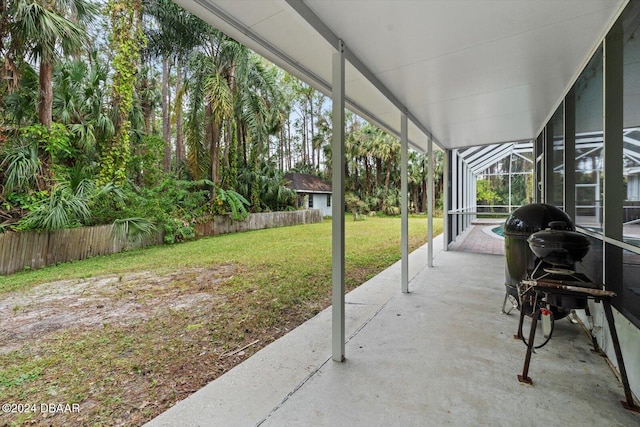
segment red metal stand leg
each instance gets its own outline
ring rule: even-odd
[[[520,382],[532,385],[532,380],[528,376],[528,372],[530,364],[531,357],[534,347],[534,342],[537,325],[537,321],[539,313],[539,311],[536,311],[533,313],[531,327],[529,336],[529,340],[527,344],[527,351],[524,364],[523,371],[522,375],[518,375],[518,379]]]

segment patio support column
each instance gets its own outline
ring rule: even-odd
[[[459,166],[457,150],[451,150],[450,164],[451,170],[451,185],[450,190],[451,202],[451,210],[457,212],[460,207],[460,202],[459,204],[461,190],[461,186],[459,182],[460,175],[458,167]],[[451,243],[455,241],[460,233],[460,215],[454,214],[450,216],[451,224],[451,233],[450,237]]]
[[[345,240],[344,189],[345,184],[344,179],[345,150],[344,146],[345,128],[345,48],[343,42],[339,39],[337,49],[333,54],[332,65],[333,72],[332,113],[333,130],[332,143],[332,187],[333,195],[332,218],[332,360],[342,362],[345,357],[345,288],[344,284],[345,272]]]
[[[428,140],[427,157],[428,163],[427,190],[427,201],[428,205],[427,209],[428,215],[428,231],[427,229],[428,237],[428,267],[433,267],[433,216],[434,184],[434,170],[433,147],[433,140],[429,135]]]
[[[475,207],[476,203],[475,197],[472,197],[472,192],[473,187],[472,182],[473,175],[471,169],[464,163],[465,185],[465,198],[466,196],[465,204],[465,208],[469,211],[471,210],[476,211]],[[475,216],[471,215],[466,215],[462,216],[467,219],[464,224],[464,229],[466,230],[475,218]],[[474,192],[473,196],[475,196]]]
[[[512,144],[510,153],[509,158],[509,175],[508,190],[509,194],[508,199],[508,213],[510,214],[512,210],[512,169],[513,155],[513,151],[514,145]]]
[[[447,252],[450,238],[450,216],[448,212],[450,208],[450,201],[451,197],[450,193],[452,184],[449,169],[451,150],[445,149],[443,157],[443,233],[443,250]]]
[[[408,119],[406,109],[401,116],[401,289],[403,293],[409,293],[408,284],[409,280],[408,267],[408,257],[409,253],[408,240]]]

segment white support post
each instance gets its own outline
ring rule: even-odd
[[[455,149],[451,151],[451,191],[451,209],[456,211],[460,208],[459,201],[460,186],[458,181],[459,177],[458,162],[457,150]],[[451,224],[451,233],[450,238],[453,243],[457,238],[460,233],[459,220],[459,215],[455,214],[450,216]]]
[[[508,213],[511,214],[512,210],[512,170],[513,154],[513,150],[514,146],[512,143],[511,150],[509,157],[509,169],[508,196]]]
[[[428,148],[427,152],[428,160],[427,194],[427,200],[428,206],[427,210],[428,214],[428,228],[427,232],[428,246],[428,267],[433,267],[433,255],[434,251],[433,244],[433,212],[434,190],[434,170],[433,147],[433,141],[431,137],[428,138]]]
[[[467,175],[467,189],[466,191],[468,195],[468,206],[471,211],[477,211],[476,206],[476,200],[477,200],[475,191],[473,181],[475,177],[472,171],[467,164],[465,168]],[[476,218],[476,214],[472,215],[468,215],[468,219],[467,226],[469,226]]]
[[[443,230],[443,251],[448,251],[448,245],[450,237],[449,227],[450,229],[450,217],[448,213],[450,202],[450,191],[451,183],[449,177],[450,160],[449,162],[450,150],[445,149],[443,157]]]
[[[468,207],[468,182],[467,169],[466,164],[463,163],[461,157],[459,157],[459,170],[460,174],[459,183],[458,189],[460,194],[460,207],[462,212],[466,212]],[[467,227],[468,215],[463,215],[459,216],[461,224],[459,234],[461,234]]]
[[[333,55],[333,65],[332,120],[333,124],[332,147],[332,187],[333,195],[332,218],[332,360],[342,362],[345,358],[345,288],[344,284],[345,272],[345,248],[344,179],[345,150],[344,146],[345,128],[345,50],[343,42],[339,40],[337,50]]]
[[[401,116],[401,289],[403,293],[409,293],[408,284],[409,279],[408,268],[408,257],[409,253],[408,238],[408,118],[405,110]]]

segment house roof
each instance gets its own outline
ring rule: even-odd
[[[287,173],[284,177],[287,182],[286,186],[291,189],[297,192],[316,193],[332,193],[332,186],[314,175],[299,173]]]
[[[551,1],[525,0],[451,0],[403,1],[320,0],[173,0],[324,93],[331,93],[332,57],[340,40],[344,42],[346,59],[346,103],[351,110],[396,135],[400,133],[402,113],[407,113],[409,142],[415,147],[425,151],[429,136],[442,148],[457,148],[534,139],[541,130],[626,4],[628,0],[573,0]]]

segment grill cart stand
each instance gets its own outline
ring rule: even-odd
[[[640,413],[640,406],[635,404],[629,384],[612,312],[611,305],[611,300],[616,294],[610,291],[603,290],[593,283],[587,283],[580,281],[544,279],[524,279],[521,284],[527,287],[531,297],[538,301],[565,296],[592,299],[596,302],[602,302],[614,347],[616,357],[626,400],[621,402],[624,408]],[[534,343],[538,318],[540,314],[540,308],[536,308],[532,316],[531,326],[524,365],[522,375],[518,375],[519,381],[528,384],[533,384],[528,374]],[[521,310],[521,323],[524,314]]]

